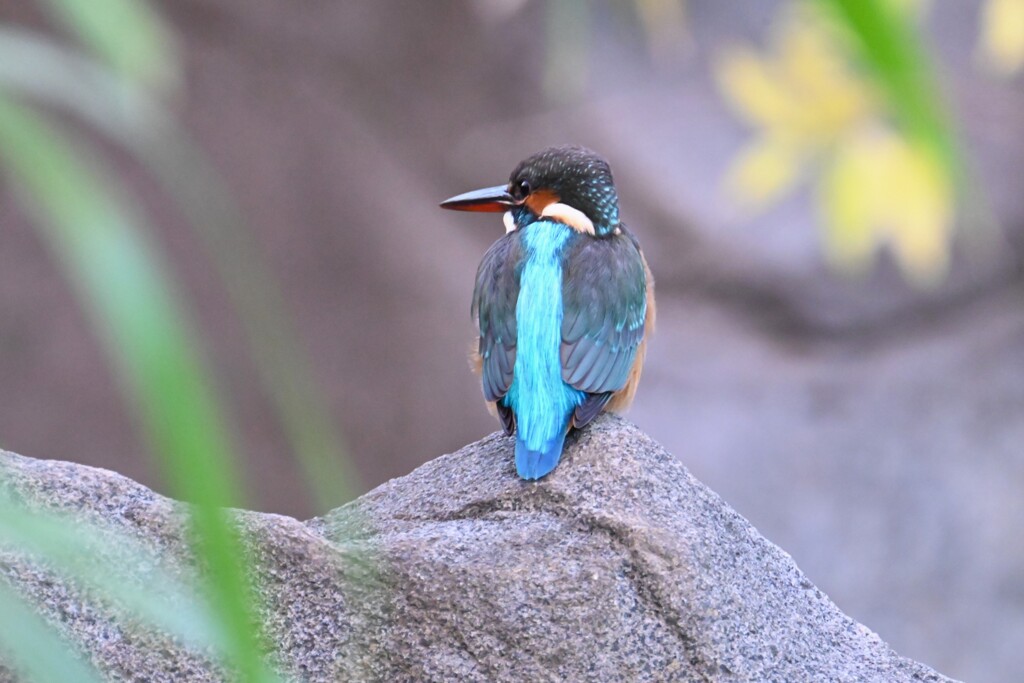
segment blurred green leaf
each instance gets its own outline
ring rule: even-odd
[[[146,0],[46,0],[52,14],[81,38],[83,42],[113,67],[119,74],[147,87],[163,91],[175,85],[179,77],[177,70],[178,61],[172,38],[152,5]]]
[[[898,7],[881,0],[820,0],[854,36],[864,61],[884,88],[891,105],[911,136],[930,147],[950,172],[951,177],[957,177],[960,160],[956,149],[955,138],[941,101],[929,58],[917,30],[905,12],[901,12]]]
[[[349,462],[323,396],[293,331],[280,291],[219,176],[196,145],[145,91],[117,78],[113,72],[45,38],[27,32],[0,28],[0,86],[73,112],[117,142],[126,146],[166,185],[204,241],[244,325],[256,367],[268,397],[274,404],[292,448],[299,460],[307,486],[314,494],[318,510],[323,512],[352,498],[358,489],[356,472]]]
[[[99,673],[77,653],[27,605],[4,584],[0,582],[0,613],[3,617],[0,621],[0,647],[4,660],[13,664],[16,671],[36,683],[104,683]]]
[[[244,326],[247,341],[266,394],[275,407],[289,443],[300,464],[307,489],[312,493],[318,512],[325,512],[354,498],[359,490],[358,475],[348,456],[328,408],[329,404],[313,374],[278,286],[244,221],[231,201],[220,175],[207,162],[205,157],[182,130],[166,129],[138,148],[141,155],[175,196],[202,237]]]
[[[230,665],[247,681],[272,680],[262,662],[260,640],[254,633],[243,548],[222,507],[240,502],[238,485],[232,475],[231,450],[221,411],[193,344],[193,337],[172,291],[164,266],[145,236],[143,221],[115,191],[96,154],[89,151],[82,141],[75,144],[44,116],[26,109],[0,93],[0,156],[29,197],[42,232],[72,278],[122,380],[140,410],[148,437],[162,461],[164,473],[177,497],[194,502],[191,521],[199,554],[206,561],[208,596],[229,640]]]
[[[547,0],[545,72],[543,82],[546,95],[556,101],[565,101],[579,95],[586,86],[589,75],[589,47],[591,19],[591,8],[587,0]]]
[[[19,555],[30,556],[33,560],[114,603],[131,618],[139,619],[197,649],[213,650],[224,657],[227,647],[222,632],[210,611],[199,599],[198,582],[191,584],[179,579],[176,572],[164,566],[160,555],[119,529],[100,527],[81,520],[27,508],[0,495],[0,547],[12,550]]]

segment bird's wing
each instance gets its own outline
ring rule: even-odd
[[[516,269],[520,259],[520,246],[517,234],[509,233],[493,244],[483,257],[477,272],[471,313],[476,318],[480,332],[479,351],[481,362],[483,392],[487,401],[499,401],[507,392],[511,386],[515,362],[517,333],[516,320],[516,305],[519,293],[519,276]]]
[[[574,427],[581,428],[588,424],[604,410],[613,396],[613,392],[594,393],[587,394],[583,402],[574,409],[572,422]]]
[[[628,232],[621,233],[604,238],[579,238],[569,248],[565,264],[566,271],[563,283],[563,307],[562,340],[560,352],[563,380],[574,387],[591,394],[601,394],[618,390],[625,385],[639,346],[643,339],[647,303],[645,269],[637,244]]]

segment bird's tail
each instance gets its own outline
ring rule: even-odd
[[[519,433],[517,436],[515,450],[515,458],[517,471],[520,477],[527,480],[537,480],[550,473],[559,462],[562,452],[567,430],[561,429],[557,436],[548,441],[538,450],[531,450]]]

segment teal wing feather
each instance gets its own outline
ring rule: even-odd
[[[586,409],[575,422],[580,427],[598,414],[613,392],[622,388],[626,383],[639,346],[643,339],[647,300],[645,270],[638,246],[633,236],[624,230],[618,234],[605,237],[576,240],[566,255],[563,300],[562,340],[560,354],[564,381],[577,389],[593,395],[579,409]]]
[[[521,257],[521,249],[518,234],[511,232],[494,243],[485,254],[478,268],[471,311],[479,326],[479,352],[482,362],[482,383],[485,400],[498,403],[500,411],[503,407],[499,400],[507,393],[512,382],[516,355],[517,327],[516,322],[516,305],[519,293],[519,272]],[[502,421],[508,434],[514,429],[511,416],[502,415]]]

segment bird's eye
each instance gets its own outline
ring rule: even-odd
[[[511,194],[514,200],[521,201],[529,195],[531,191],[530,183],[526,179],[521,179],[512,183]]]

